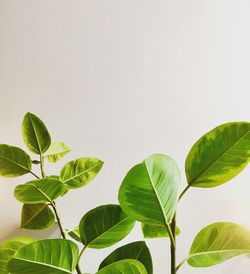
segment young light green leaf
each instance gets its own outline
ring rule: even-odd
[[[47,204],[43,203],[39,204],[24,204],[22,208],[21,221],[21,228],[23,228],[33,230],[39,230],[46,229],[53,225],[55,222],[55,217],[53,213]]]
[[[16,199],[23,203],[28,204],[35,204],[51,202],[52,201],[59,197],[61,194],[65,192],[65,186],[60,180],[51,178],[47,178],[43,179],[40,179],[31,181],[27,183],[20,185],[19,185],[15,188],[14,195]]]
[[[28,154],[27,154],[21,149],[20,148],[4,144],[0,144],[0,176],[7,177],[15,177],[23,175],[29,173],[31,170],[32,162]]]
[[[6,274],[10,273],[7,270],[7,264],[11,258],[14,253],[20,248],[25,245],[30,243],[34,241],[32,238],[28,237],[17,237],[10,240],[4,242],[0,244],[0,273],[2,274]]]
[[[137,165],[130,170],[123,181],[119,191],[119,201],[121,206],[125,213],[137,220],[143,222],[148,222],[163,225],[170,223],[176,210],[178,199],[178,195],[180,184],[180,171],[174,160],[165,155],[155,154],[146,159],[142,163]]]
[[[169,235],[168,231],[165,226],[161,225],[150,224],[142,223],[141,225],[144,238],[158,238],[169,237]],[[175,235],[178,236],[180,234],[180,230],[177,226],[176,229]]]
[[[244,254],[250,254],[250,231],[234,223],[223,222],[211,224],[200,231],[194,240],[190,250],[190,254],[188,260],[189,264],[194,267],[206,267],[215,265],[223,262],[233,257]]]
[[[73,239],[79,242],[81,242],[81,239],[79,230],[79,226],[78,226],[73,230],[68,232],[68,235]]]
[[[76,160],[68,163],[62,168],[60,175],[60,179],[70,188],[78,188],[84,186],[92,180],[93,180],[103,166],[103,162],[101,160],[94,158],[81,158]]]
[[[54,163],[58,161],[63,158],[66,154],[70,152],[71,150],[67,145],[62,142],[52,142],[49,148],[46,153],[45,157],[47,157],[48,161]]]
[[[47,240],[43,240],[34,242],[25,246],[21,248],[17,251],[9,262],[7,266],[8,271],[12,274],[28,274],[32,273],[41,274],[50,274],[55,273],[59,274],[68,273],[72,273],[75,269],[79,252],[77,245],[72,242],[68,240],[60,239],[51,239]]]
[[[137,260],[143,264],[146,269],[148,274],[152,274],[153,272],[153,267],[151,255],[149,250],[145,242],[143,241],[137,241],[139,242],[134,242],[120,247],[114,251],[103,260],[99,267],[99,270],[115,262],[120,261],[124,259],[133,259]]]
[[[127,260],[123,260],[116,262],[115,262],[103,268],[96,273],[97,274],[109,274],[113,273],[126,274],[130,273],[131,274],[147,274],[147,273],[146,269],[142,263],[136,260],[130,259],[125,259]]]
[[[41,119],[35,115],[29,112],[24,116],[24,117],[22,125],[22,132],[24,141],[26,145],[30,151],[36,154],[42,154],[47,151],[47,150],[50,146],[51,142],[51,138],[49,133],[45,125]]]
[[[94,248],[99,249],[103,248],[108,247],[118,242],[127,236],[133,228],[135,221],[129,217],[124,213],[119,205],[104,205],[96,208],[90,211],[84,215],[80,222],[79,229],[81,240],[84,245],[90,248]]]
[[[205,188],[218,186],[229,181],[241,172],[245,168],[249,161],[250,157],[250,123],[244,122],[233,122],[218,126],[200,138],[193,146],[187,157],[185,166],[187,181],[190,186],[197,187],[203,187]]]

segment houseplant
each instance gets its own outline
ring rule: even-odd
[[[178,264],[176,262],[176,236],[181,232],[176,223],[176,211],[179,200],[184,196],[191,187],[200,187],[205,188],[214,187],[226,183],[242,171],[248,165],[250,154],[250,123],[244,122],[227,123],[216,128],[204,135],[196,142],[187,156],[186,167],[187,187],[180,193],[180,171],[174,160],[167,155],[155,154],[133,167],[126,175],[121,185],[118,196],[120,205],[102,205],[87,212],[82,218],[78,226],[70,231],[65,229],[62,223],[55,200],[65,195],[69,191],[83,187],[94,179],[104,165],[100,159],[85,157],[70,161],[63,166],[59,175],[47,175],[44,166],[44,161],[56,162],[62,159],[71,149],[63,142],[52,142],[49,132],[40,118],[31,113],[27,113],[23,119],[22,130],[24,142],[29,150],[37,156],[34,160],[23,149],[5,144],[0,145],[0,175],[4,177],[14,177],[32,174],[34,179],[16,187],[14,191],[14,197],[23,204],[21,216],[21,228],[38,230],[45,229],[57,222],[61,233],[61,239],[47,239],[38,241],[29,237],[19,237],[0,244],[0,273],[30,274],[37,273],[83,273],[79,265],[80,259],[86,248],[103,248],[113,245],[127,236],[137,220],[142,223],[142,231],[145,238],[164,237],[169,237],[171,254],[171,274],[175,274],[186,260],[192,267],[205,267],[217,264],[238,255],[250,253],[250,231],[236,224],[223,222],[212,224],[202,229],[195,238],[187,258]],[[103,260],[96,273],[100,274],[113,273],[124,273],[153,274],[153,267],[150,252],[144,241],[137,241],[118,248]],[[32,165],[40,165],[40,175],[36,174],[32,169]]]

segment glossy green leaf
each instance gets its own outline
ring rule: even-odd
[[[24,141],[26,145],[30,151],[37,154],[41,154],[47,151],[50,146],[51,142],[51,138],[49,133],[46,127],[40,118],[33,114],[29,112],[24,116],[24,117],[22,125],[22,132]]]
[[[193,146],[187,157],[185,167],[187,180],[189,185],[195,187],[214,187],[227,182],[237,175],[245,168],[249,161],[250,157],[250,123],[244,122],[234,122],[230,123],[224,124],[217,127],[200,138]]]
[[[107,247],[112,245],[118,242],[127,236],[133,228],[135,221],[129,217],[124,213],[119,205],[104,205],[96,208],[92,210],[85,214],[81,220],[79,227],[80,235],[82,243],[86,246],[90,248],[96,248],[98,249]]]
[[[103,166],[103,162],[101,160],[94,158],[81,158],[76,160],[68,163],[62,168],[60,175],[60,179],[70,188],[78,188],[84,186],[92,180],[93,180]]]
[[[46,153],[46,156],[49,162],[55,163],[56,162],[63,158],[66,154],[70,152],[71,150],[67,145],[62,142],[52,142],[49,148]]]
[[[27,154],[21,149],[20,148],[4,144],[0,144],[0,176],[7,177],[15,177],[23,175],[29,173],[31,170],[32,163],[30,158],[28,154]]]
[[[53,274],[72,273],[76,266],[78,254],[79,253],[77,245],[72,242],[68,240],[60,239],[50,239],[48,240],[43,240],[34,242],[23,247],[18,250],[9,262],[7,266],[8,269],[11,274],[29,274],[33,273],[40,274]]]
[[[150,224],[142,223],[141,225],[142,227],[142,231],[145,239],[146,238],[156,238],[169,237],[169,234],[165,226],[161,225]],[[176,235],[177,237],[180,233],[180,230],[177,226],[176,228]]]
[[[212,224],[206,227],[200,231],[194,240],[190,250],[190,254],[188,260],[189,264],[194,267],[206,267],[215,265],[223,262],[233,257],[244,254],[250,254],[250,231],[234,223],[221,222]]]
[[[44,178],[46,179],[40,179],[31,181],[27,183],[20,185],[18,185],[15,189],[14,194],[17,200],[18,200],[23,203],[28,204],[34,204],[50,202],[54,200],[60,196],[61,194],[65,192],[65,186],[60,180],[56,179],[48,178]]]
[[[7,264],[15,252],[20,248],[25,245],[30,243],[34,241],[32,238],[28,237],[17,237],[10,240],[4,242],[0,244],[0,274],[6,274],[10,273],[7,270]]]
[[[122,260],[109,265],[103,268],[96,273],[97,274],[120,274],[147,274],[147,272],[143,264],[140,262],[136,260],[130,259],[126,259],[128,260]]]
[[[78,226],[73,230],[68,232],[68,235],[75,240],[79,242],[81,242],[81,239],[79,230],[79,226]]]
[[[139,261],[143,264],[146,269],[148,274],[152,274],[153,272],[153,267],[151,255],[149,250],[145,242],[143,241],[139,241],[131,243],[130,243],[121,247],[120,247],[114,251],[103,260],[99,267],[99,270],[115,262],[125,259],[134,259]]]
[[[180,184],[180,171],[174,160],[165,155],[155,154],[146,159],[142,163],[137,165],[130,170],[123,181],[119,191],[119,202],[125,213],[137,220],[146,223],[148,222],[163,225],[170,223],[176,210],[178,199],[178,195]]]
[[[53,213],[47,204],[43,203],[39,204],[24,204],[22,208],[21,221],[21,228],[23,228],[33,230],[39,230],[46,229],[53,225],[55,222],[55,217]]]

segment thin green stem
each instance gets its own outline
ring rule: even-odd
[[[52,201],[51,204],[52,207],[56,217],[56,219],[58,223],[61,234],[64,239],[68,238],[66,236],[66,235],[65,231],[64,231],[60,216],[55,203],[56,202]]]
[[[179,197],[179,202],[181,199],[191,186],[192,185],[187,185],[186,187],[181,193]]]
[[[30,173],[38,179],[40,179],[40,177],[36,175],[36,174],[31,171],[29,171]]]
[[[170,247],[171,257],[171,274],[176,274],[176,212],[173,218],[170,226],[173,237],[174,242],[175,244],[173,245],[171,241],[171,245]]]
[[[40,155],[40,164],[41,174],[44,179],[45,177],[44,164],[44,160],[42,152]]]
[[[84,246],[80,253],[78,257],[78,261],[77,264],[76,269],[79,274],[83,274],[82,273],[79,263],[80,263],[80,260],[83,254],[87,247],[88,246]]]
[[[172,231],[170,226],[167,222],[166,225],[165,225],[168,232],[171,244],[171,245],[175,246],[175,238],[172,232]]]
[[[176,273],[180,268],[184,263],[185,263],[187,259],[186,258],[180,262],[176,268]]]

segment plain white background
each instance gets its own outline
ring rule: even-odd
[[[73,228],[86,211],[98,205],[117,202],[117,194],[120,184],[128,169],[153,153],[166,153],[177,161],[182,171],[183,188],[185,184],[184,164],[186,156],[193,143],[204,133],[220,123],[231,121],[250,120],[249,94],[250,82],[249,74],[250,70],[250,0],[166,0],[162,1],[112,0],[99,1],[71,0],[0,0],[0,90],[1,94],[0,123],[0,142],[24,147],[21,136],[21,122],[25,112],[30,111],[38,114],[47,125],[54,140],[62,140],[74,150],[63,161],[47,169],[47,173],[57,173],[65,162],[80,156],[94,156],[105,160],[105,165],[99,176],[87,187],[69,193],[59,204],[65,226]],[[186,256],[193,238],[200,229],[208,224],[219,221],[231,221],[250,227],[249,167],[242,174],[228,184],[212,189],[191,189],[181,202],[178,212],[178,223],[182,232],[178,240],[178,261]],[[0,237],[4,237],[19,227],[20,205],[11,194],[16,184],[31,179],[27,176],[11,180],[2,178],[0,182]],[[204,269],[194,269],[186,265],[180,270],[179,274],[248,274],[250,267],[250,260],[243,256],[215,267]],[[127,239],[111,248],[103,250],[88,250],[84,256],[82,266],[86,272],[95,272],[100,262],[110,251],[124,243],[143,239],[138,226]],[[155,274],[170,273],[168,239],[147,241],[153,255]]]

